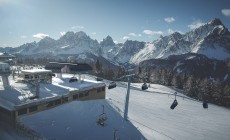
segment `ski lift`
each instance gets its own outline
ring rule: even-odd
[[[175,94],[175,98],[171,106],[169,107],[173,110],[178,104],[178,103],[176,99],[176,96],[177,92],[173,93]]]
[[[69,80],[69,83],[76,82],[79,80],[77,78],[73,76],[73,78],[72,76]]]
[[[116,134],[116,132],[119,130],[114,129],[114,140],[119,140],[121,139],[117,137]]]
[[[146,83],[145,82],[142,86],[142,90],[144,90],[148,89],[148,87]]]
[[[107,119],[107,115],[104,113],[102,113],[99,117],[98,121],[97,122],[98,125],[104,126],[105,122]]]
[[[115,82],[111,82],[108,87],[108,89],[112,89],[116,87],[116,83]]]
[[[106,119],[107,121],[107,116],[105,112],[104,111],[104,105],[101,107],[103,107],[103,111],[102,115],[101,113],[97,122],[98,125],[104,126]]]
[[[208,108],[208,103],[205,101],[203,101],[203,108],[206,109]]]
[[[94,78],[98,81],[103,81],[103,78],[98,77]]]
[[[176,99],[175,99],[171,106],[169,107],[173,110],[178,104],[178,103]]]

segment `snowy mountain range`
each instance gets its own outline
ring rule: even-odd
[[[153,59],[163,58],[164,59],[171,55],[178,55],[188,53],[194,53],[206,55],[207,57],[221,60],[230,57],[230,33],[226,27],[222,23],[219,19],[214,19],[209,22],[187,33],[183,34],[176,32],[170,35],[166,36],[161,36],[156,40],[152,42],[143,42],[128,40],[124,43],[115,44],[112,38],[109,35],[100,42],[92,39],[82,31],[74,33],[75,32],[68,32],[57,40],[55,40],[49,37],[45,37],[38,42],[27,43],[16,48],[0,48],[0,51],[6,51],[10,53],[30,56],[36,54],[40,57],[47,56],[53,56],[57,58],[61,56],[73,56],[79,54],[91,53],[98,57],[101,56],[108,60],[118,63],[124,64],[125,63],[138,64],[144,60]]]
[[[158,39],[150,43],[146,43],[144,48],[134,55],[130,60],[131,63],[138,63],[144,60],[155,58],[166,58],[171,55],[178,55],[188,53],[192,53],[203,54],[210,58],[220,59],[224,59],[230,57],[230,33],[228,30],[222,23],[219,19],[214,19],[208,23],[197,28],[191,31],[184,34],[181,34],[177,32],[165,37],[162,36]]]

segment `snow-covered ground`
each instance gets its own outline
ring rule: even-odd
[[[169,109],[174,99],[174,95],[167,95],[176,92],[174,89],[160,85],[152,84],[150,88],[146,91],[140,91],[141,83],[131,83],[132,88],[130,92],[129,109],[128,115],[129,121],[124,121],[123,117],[127,83],[123,82],[121,83],[117,83],[117,87],[113,89],[106,89],[106,100],[80,101],[75,101],[52,109],[26,116],[22,117],[20,121],[43,136],[50,139],[58,139],[63,140],[67,139],[92,140],[104,140],[113,139],[114,129],[118,130],[115,135],[122,140],[140,140],[144,139],[153,140],[169,140],[173,139],[178,140],[218,140],[216,139],[225,140],[229,140],[230,136],[229,129],[230,131],[230,110],[226,108],[210,104],[208,109],[203,109],[202,103],[184,98],[177,97],[178,105],[174,110]],[[99,116],[102,112],[102,105],[104,105],[108,119],[104,127],[97,125],[96,122]],[[178,90],[177,89],[178,95],[183,96]],[[105,81],[108,85],[109,81]]]
[[[5,124],[0,121],[0,140],[29,140],[27,137],[20,135],[17,134],[16,131],[15,132],[12,128]]]
[[[130,92],[129,112],[128,115],[129,119],[141,132],[148,140],[168,140],[172,139],[181,140],[207,140],[215,140],[219,139],[224,140],[229,140],[230,136],[229,130],[230,128],[230,110],[225,108],[210,104],[208,109],[203,109],[202,104],[198,102],[179,97],[177,97],[178,105],[174,110],[171,110],[170,107],[174,99],[174,96],[161,93],[168,93],[172,94],[176,91],[165,86],[157,85],[153,85],[147,90],[153,92],[144,92],[140,90],[135,90],[132,88]],[[107,98],[112,106],[121,114],[123,114],[124,106],[124,101],[126,93],[126,88],[118,86],[116,89],[111,90],[107,90]],[[141,85],[139,84],[133,84],[131,85],[136,86],[140,89]]]

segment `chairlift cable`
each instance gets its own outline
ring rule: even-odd
[[[129,118],[129,120],[133,121],[149,129],[151,129],[151,130],[156,132],[169,138],[173,140],[177,140],[176,139],[171,137],[172,136],[169,136],[164,133],[152,128],[141,123],[135,120]]]

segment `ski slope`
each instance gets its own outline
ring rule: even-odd
[[[28,127],[34,130],[44,137],[48,139],[64,140],[66,139],[70,140],[74,139],[83,140],[103,140],[114,139],[114,130],[117,130],[116,137],[122,140],[186,140],[205,140],[203,139],[214,140],[220,139],[223,140],[229,140],[230,134],[229,132],[230,128],[230,109],[225,108],[210,104],[208,109],[203,109],[202,103],[177,96],[178,106],[173,110],[169,109],[174,99],[173,93],[176,92],[175,90],[161,85],[151,84],[150,88],[145,91],[140,90],[141,83],[132,83],[131,85],[128,115],[129,121],[124,121],[123,117],[126,93],[126,89],[127,83],[122,82],[117,83],[117,87],[113,89],[106,89],[106,100],[80,101],[76,101],[57,107],[45,111],[22,117],[20,121]],[[104,105],[108,119],[104,127],[100,126],[96,122],[102,112],[102,105]],[[179,96],[184,96],[178,91],[177,90]],[[108,85],[109,81],[104,81]],[[93,79],[92,77],[87,77]]]
[[[175,97],[171,95],[169,96],[166,94],[172,94],[176,91],[164,86],[153,84],[151,86],[147,91],[152,91],[150,92],[144,92],[140,90],[142,84],[130,84],[134,87],[137,87],[137,89],[131,88],[130,94],[128,115],[129,119],[141,132],[148,140],[171,140],[169,139],[178,140],[205,140],[203,139],[212,140],[229,140],[230,136],[230,110],[225,108],[210,104],[208,109],[203,109],[202,103],[194,101],[179,97],[177,97],[178,105],[174,110],[171,110],[170,107]],[[121,114],[123,114],[124,108],[124,101],[126,94],[126,87],[122,84],[118,84],[117,89],[107,90],[107,98],[112,106]]]

